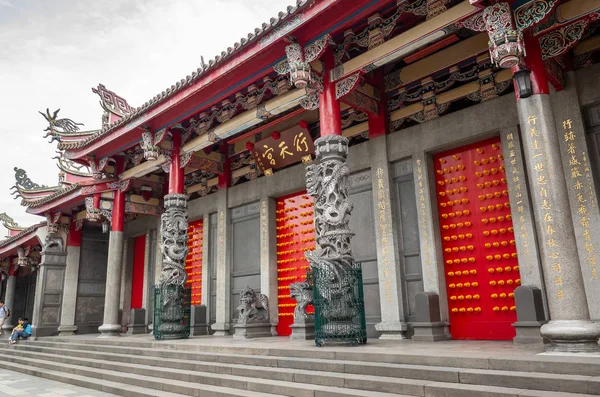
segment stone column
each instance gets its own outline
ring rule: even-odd
[[[211,327],[215,336],[227,336],[230,329],[231,313],[231,293],[231,255],[229,247],[230,241],[230,212],[227,206],[227,189],[222,189],[217,192],[218,208],[217,244],[216,285],[216,322]]]
[[[72,222],[72,226],[67,239],[67,253],[63,293],[63,298],[61,312],[60,325],[58,329],[60,336],[68,336],[73,335],[77,329],[75,322],[76,306],[78,285],[80,256],[81,248],[81,230],[76,230],[76,222]]]
[[[6,289],[4,302],[7,308],[11,311],[11,315],[5,322],[2,328],[4,330],[11,330],[15,327],[14,321],[14,317],[12,314],[14,304],[14,300],[15,294],[18,269],[18,266],[14,265],[11,262],[10,266],[9,273],[6,285]]]
[[[148,326],[152,321],[152,314],[150,310],[149,303],[149,298],[153,295],[153,291],[150,291],[151,281],[153,279],[153,275],[150,274],[151,270],[150,269],[151,232],[149,228],[145,235],[144,263],[144,282],[142,302],[142,307],[145,311],[145,325]]]
[[[563,170],[567,181],[567,190],[571,212],[573,216],[575,234],[582,273],[588,308],[591,320],[600,320],[600,268],[598,258],[598,253],[600,249],[600,211],[597,200],[596,191],[596,184],[591,171],[590,157],[586,140],[584,125],[579,105],[574,72],[570,72],[565,74],[565,89],[552,95],[554,113],[562,159]]]
[[[600,323],[591,323],[583,282],[566,182],[561,164],[556,160],[561,158],[560,147],[551,101],[539,44],[534,38],[526,38],[527,52],[527,65],[530,70],[534,94],[527,98],[519,98],[517,104],[521,127],[525,159],[532,198],[535,219],[550,313],[550,322],[542,326],[540,333],[552,343],[550,349],[560,351],[597,351],[599,347],[597,342],[600,335]]]
[[[271,332],[273,336],[277,335],[276,328],[278,321],[278,309],[276,303],[278,300],[277,278],[276,215],[276,201],[268,197],[262,197],[260,204],[260,240],[261,270],[260,283],[261,293],[267,295],[270,304],[269,311],[271,326]]]
[[[405,339],[404,333],[407,329],[405,307],[402,289],[402,278],[398,255],[398,243],[395,226],[394,213],[392,209],[392,197],[390,191],[390,179],[387,152],[386,136],[382,135],[369,140],[369,150],[371,161],[372,186],[374,211],[375,234],[377,249],[377,263],[380,293],[381,317],[381,322],[375,325],[375,329],[381,332],[380,339]]]
[[[181,135],[179,131],[172,131],[172,137],[173,149],[171,153],[168,194],[164,198],[165,211],[161,216],[161,237],[162,263],[160,281],[161,304],[160,313],[161,323],[158,328],[161,339],[180,339],[185,337],[184,332],[185,328],[184,321],[185,304],[184,299],[184,287],[187,280],[187,273],[185,269],[185,261],[188,251],[188,228],[187,195],[183,194],[184,190],[184,171],[181,165],[180,153],[181,141]]]
[[[314,198],[316,250],[304,253],[313,271],[315,291],[320,291],[322,301],[315,300],[315,312],[323,322],[317,332],[316,345],[320,346],[329,339],[341,339],[347,343],[366,344],[366,330],[359,324],[364,322],[364,301],[359,307],[358,301],[363,292],[358,290],[358,281],[355,275],[356,266],[351,248],[351,238],[353,234],[349,227],[352,205],[349,199],[348,184],[349,171],[346,161],[348,150],[348,139],[335,133],[318,138],[315,142],[317,164],[312,164],[307,167],[307,193]]]
[[[125,205],[125,193],[118,188],[114,193],[111,228],[109,239],[107,271],[105,294],[104,316],[103,323],[98,329],[101,333],[100,337],[119,336],[121,329],[121,325],[119,321],[119,313],[121,289],[122,265],[123,260],[124,238],[123,234]],[[121,158],[117,159],[117,174],[121,172],[123,162]]]
[[[418,301],[422,304],[417,304],[417,317],[419,321],[415,325],[415,334],[412,340],[419,341],[435,341],[451,339],[448,327],[449,315],[447,291],[445,285],[443,256],[441,250],[441,237],[436,204],[435,186],[430,182],[434,180],[432,164],[428,156],[423,152],[413,154],[413,173],[415,177],[415,191],[417,206],[417,219],[419,226],[419,233],[420,253],[422,266],[424,297]]]
[[[500,131],[502,150],[505,160],[505,168],[509,195],[512,211],[512,219],[520,272],[521,286],[515,290],[515,301],[518,321],[512,324],[516,331],[516,335],[513,341],[518,344],[543,343],[539,330],[549,317],[537,237],[533,216],[530,194],[526,180],[525,167],[521,146],[521,135],[517,126],[504,129]],[[536,310],[541,303],[541,310]]]
[[[57,231],[52,231],[50,224],[48,227],[38,229],[38,233],[44,234],[44,229],[48,230],[44,240],[40,238],[40,241],[44,241],[41,263],[36,273],[37,277],[32,318],[32,337],[48,336],[53,334],[57,331],[60,324],[60,314],[61,308],[65,274],[67,254],[64,250],[64,242],[63,238],[59,236]]]

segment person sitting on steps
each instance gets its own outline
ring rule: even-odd
[[[31,336],[32,330],[27,318],[18,318],[18,324],[13,330],[10,339],[10,344],[16,344],[16,340],[19,338],[26,339]]]

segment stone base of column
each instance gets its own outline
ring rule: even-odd
[[[146,310],[142,308],[138,309],[132,309],[130,317],[130,324],[128,325],[126,334],[128,335],[143,334],[147,334],[146,325]]]
[[[598,343],[600,336],[600,323],[596,322],[581,320],[555,320],[543,325],[540,330],[541,335],[551,343],[545,347],[547,352],[566,352],[575,353],[596,352],[600,351],[600,346]]]
[[[234,332],[233,339],[249,339],[267,337],[272,337],[271,328],[271,323],[259,323],[257,324],[238,324],[234,325]]]
[[[210,326],[213,331],[213,336],[229,336],[230,324],[228,323],[215,323]]]
[[[444,341],[452,339],[448,331],[448,327],[446,323],[440,322],[420,322],[416,323],[410,323],[414,330],[414,333],[412,337],[412,342],[433,342]]]
[[[78,327],[74,325],[62,325],[58,327],[59,335],[60,336],[73,336],[78,329]]]
[[[315,326],[314,322],[302,322],[300,323],[294,323],[290,326],[292,330],[292,335],[291,333],[290,339],[297,340],[315,340]]]
[[[404,322],[381,322],[375,325],[376,330],[382,333],[379,339],[386,340],[402,340],[407,339],[405,333],[408,329],[408,325]]]
[[[116,336],[120,336],[120,333],[122,326],[121,324],[102,324],[98,329],[98,330],[101,334],[98,338],[103,338]]]
[[[210,331],[209,326],[207,322],[206,307],[205,305],[192,305],[191,310],[190,319],[191,329],[190,336],[196,336],[209,335]]]

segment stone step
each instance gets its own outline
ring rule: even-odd
[[[159,350],[164,357],[175,357],[174,351],[209,355],[211,354],[235,361],[234,357],[245,357],[250,356],[259,361],[261,366],[269,365],[281,358],[305,358],[314,360],[345,361],[414,365],[476,369],[504,370],[511,371],[552,373],[568,375],[576,375],[595,376],[600,373],[600,359],[592,357],[548,356],[531,355],[520,356],[498,353],[492,357],[484,355],[444,353],[443,349],[435,351],[391,353],[385,349],[374,353],[370,345],[346,349],[318,348],[314,346],[281,348],[257,347],[249,347],[242,345],[232,345],[229,340],[223,338],[208,345],[203,337],[193,338],[183,342],[155,341],[151,339],[131,338],[115,338],[107,339],[86,337],[82,338],[49,337],[38,341],[44,343],[73,344],[84,345],[91,350],[99,350],[99,346],[113,348]]]
[[[11,363],[20,363],[25,358],[35,363],[36,368],[57,370],[63,373],[67,373],[119,383],[159,390],[163,390],[190,396],[260,396],[321,397],[354,396],[359,397],[407,397],[415,395],[382,392],[283,381],[267,379],[257,379],[248,377],[181,370],[174,370],[142,365],[126,364],[90,359],[78,359],[71,357],[64,357],[42,353],[19,351],[19,357],[14,355],[14,350],[10,348],[0,348],[0,358]],[[209,394],[215,391],[233,394]],[[248,394],[249,390],[259,394]]]
[[[432,381],[492,386],[510,386],[525,389],[600,394],[600,378],[577,375],[561,375],[544,373],[433,367],[395,364],[385,364],[343,361],[329,361],[292,358],[287,359],[277,358],[277,363],[271,362],[269,366],[262,367],[247,356],[240,355],[243,364],[203,361],[208,357],[217,360],[219,355],[165,351],[178,358],[165,358],[162,354],[157,356],[145,356],[158,351],[153,349],[146,349],[145,354],[140,354],[141,348],[117,348],[108,345],[102,350],[126,350],[137,354],[110,353],[103,351],[82,350],[86,345],[69,344],[73,349],[67,349],[63,346],[47,347],[54,344],[37,342],[17,346],[22,349],[64,355],[155,366],[167,367],[178,370],[183,369],[237,375],[250,374],[254,377],[299,382],[304,382],[304,379],[316,379],[314,371],[318,371],[319,384],[342,387],[346,377],[346,387],[357,388],[352,379],[362,379],[372,390],[385,391],[399,391],[407,394],[418,395],[424,383],[412,383],[408,380]],[[401,378],[403,383],[394,383],[393,378]]]

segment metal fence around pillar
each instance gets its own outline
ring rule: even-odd
[[[312,268],[312,280],[314,284],[315,332],[315,342],[318,347],[326,343],[339,343],[355,345],[366,344],[367,340],[363,290],[362,270],[360,263],[355,263],[352,267],[336,273],[330,268]]]
[[[156,340],[175,339],[187,339],[190,335],[191,292],[191,288],[183,288],[183,298],[184,300],[183,313],[171,313],[168,311],[163,310],[163,295],[159,286],[154,288],[154,302],[153,325],[153,335]],[[166,322],[172,323],[172,318],[183,318],[175,324],[177,325],[177,331],[163,329],[162,325]],[[167,286],[171,288],[176,286]]]

